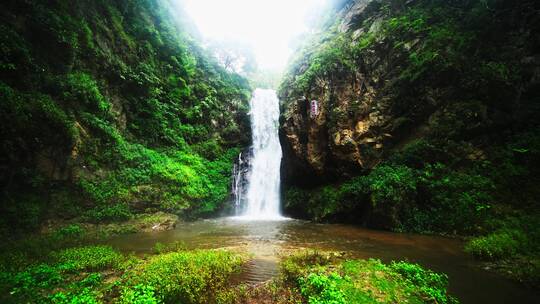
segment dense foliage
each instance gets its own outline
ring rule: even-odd
[[[178,251],[155,256],[145,260],[131,256],[126,256],[106,246],[86,246],[84,247],[75,247],[53,251],[44,257],[35,260],[35,264],[26,267],[6,269],[3,263],[0,272],[0,289],[3,293],[0,297],[3,303],[128,303],[189,303],[209,303],[217,292],[224,288],[230,275],[238,271],[243,260],[241,256],[224,251]]]
[[[448,283],[447,275],[437,273],[423,268],[419,265],[406,262],[393,262],[387,265],[378,260],[340,260],[326,253],[312,252],[303,252],[290,256],[282,262],[282,271],[283,279],[297,287],[307,303],[314,304],[330,303],[334,304],[357,303],[400,303],[404,302],[421,303],[458,303],[455,299],[448,295],[446,290]]]
[[[34,230],[43,219],[53,216],[69,218],[84,213],[84,218],[93,221],[113,221],[129,219],[134,211],[166,210],[191,216],[207,215],[221,209],[226,198],[232,161],[239,149],[249,143],[249,124],[246,113],[250,89],[247,80],[222,68],[194,40],[180,8],[167,1],[55,1],[5,1],[1,4],[0,43],[0,114],[2,143],[0,154],[1,211],[0,230]]]
[[[227,286],[229,275],[239,271],[242,260],[239,256],[225,251],[196,251],[192,252],[175,252],[157,256],[126,274],[126,285],[121,292],[121,303],[132,303],[138,300],[137,291],[143,286],[155,290],[156,297],[160,302],[169,303],[207,303],[212,300],[215,295],[213,291],[221,289]]]

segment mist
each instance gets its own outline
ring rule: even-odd
[[[328,0],[297,0],[293,1],[283,0],[234,0],[226,1],[204,0],[178,0],[195,24],[204,39],[208,41],[222,41],[235,42],[248,48],[253,54],[258,68],[263,70],[280,71],[285,67],[289,58],[298,39],[311,30],[314,18],[322,11],[327,4]]]

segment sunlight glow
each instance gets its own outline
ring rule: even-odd
[[[283,69],[292,51],[289,46],[292,40],[308,30],[305,19],[324,4],[327,0],[180,0],[188,14],[194,21],[198,29],[204,37],[209,39],[238,41],[249,45],[252,49],[259,66],[264,69]]]

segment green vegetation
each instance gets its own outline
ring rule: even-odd
[[[446,275],[433,272],[425,269],[416,264],[404,262],[396,262],[386,265],[378,260],[341,260],[330,254],[315,252],[303,252],[294,255],[286,259],[282,265],[283,280],[297,287],[305,300],[310,304],[329,303],[337,304],[342,303],[400,303],[404,302],[421,303],[458,303],[455,299],[448,295],[446,289],[448,282]]]
[[[59,268],[65,271],[93,271],[116,266],[122,258],[120,254],[116,252],[110,247],[96,246],[89,246],[87,247],[72,248],[59,251],[51,254],[52,258],[57,261]]]
[[[515,255],[522,250],[521,246],[527,243],[526,236],[522,231],[501,229],[494,232],[486,236],[478,237],[473,239],[466,245],[465,250],[481,258],[492,259],[510,257]]]
[[[0,5],[3,16],[0,28],[2,39],[0,50],[0,94],[2,98],[0,109],[2,148],[2,182],[0,232],[5,233],[34,231],[47,218],[67,219],[82,215],[81,220],[91,222],[108,222],[129,221],[136,213],[162,210],[188,217],[207,216],[225,208],[232,163],[239,151],[249,143],[248,100],[250,93],[248,81],[237,74],[226,71],[203,50],[186,30],[190,25],[174,18],[166,1],[111,1],[80,2],[56,1],[9,2]],[[28,22],[20,23],[17,16],[29,16]]]
[[[530,215],[518,214],[514,216],[501,219],[491,220],[490,223],[494,228],[490,229],[490,232],[484,235],[472,238],[465,244],[465,251],[482,260],[485,261],[486,267],[490,267],[499,272],[510,276],[532,287],[538,286],[540,282],[540,259],[537,254],[540,249],[540,230],[538,226],[538,215]]]
[[[213,295],[227,286],[227,281],[231,274],[238,272],[243,260],[241,256],[224,251],[178,251],[142,259],[123,255],[107,246],[87,246],[83,247],[75,247],[53,251],[45,257],[41,257],[28,266],[18,269],[7,269],[3,263],[0,272],[0,289],[2,293],[1,299],[3,303],[19,303],[23,302],[42,303],[175,303],[206,303],[213,300]]]
[[[316,86],[315,81],[319,79],[334,79],[342,75],[358,72],[370,65],[368,61],[374,52],[392,52],[391,56],[404,65],[399,70],[399,86],[426,80],[432,81],[431,85],[445,85],[436,81],[444,75],[450,80],[457,75],[468,75],[462,82],[468,91],[462,92],[462,99],[467,95],[482,87],[482,92],[493,98],[497,97],[494,92],[484,91],[495,83],[503,85],[497,92],[507,89],[519,80],[517,64],[512,68],[509,60],[517,60],[508,57],[510,53],[498,52],[497,45],[508,42],[501,37],[487,36],[490,32],[500,30],[502,25],[489,20],[494,15],[499,15],[512,4],[503,0],[491,0],[489,1],[471,1],[454,6],[444,1],[421,1],[406,5],[394,4],[384,1],[374,1],[369,4],[368,13],[363,15],[351,25],[352,30],[344,32],[340,29],[340,19],[325,28],[323,33],[308,40],[296,55],[288,74],[283,80],[281,91],[289,87],[298,92],[306,93]],[[362,33],[358,35],[351,31],[363,27]],[[484,48],[479,48],[479,43],[483,43]],[[515,10],[523,9],[525,5]]]
[[[294,208],[295,204],[305,204],[309,216],[318,220],[328,220],[334,217],[344,217],[348,213],[362,208],[367,220],[371,220],[371,225],[399,231],[436,232],[459,231],[463,233],[469,233],[474,232],[478,224],[484,219],[492,201],[490,193],[494,188],[490,180],[480,175],[455,172],[442,163],[427,164],[421,169],[416,169],[400,164],[389,163],[378,166],[366,176],[359,176],[338,185],[325,186],[315,190],[303,190],[296,188],[288,189],[286,205],[290,208]]]
[[[447,277],[407,262],[395,262],[384,264],[378,260],[345,260],[341,254],[331,252],[299,251],[281,260],[281,273],[278,278],[258,286],[247,286],[230,279],[239,272],[247,257],[222,250],[186,250],[174,244],[156,244],[156,248],[168,248],[153,255],[140,258],[122,254],[107,246],[88,246],[57,249],[27,261],[27,265],[0,264],[0,299],[4,303],[30,302],[35,303],[216,303],[224,304],[261,302],[284,303],[392,303],[398,302],[429,303],[458,303],[446,293]]]
[[[121,302],[126,303],[139,300],[136,295],[142,287],[155,291],[155,296],[160,302],[171,303],[208,303],[214,296],[215,292],[227,286],[227,280],[230,274],[238,272],[243,260],[238,256],[225,251],[194,251],[192,252],[176,252],[160,255],[150,258],[147,262],[136,267],[125,275],[125,285],[121,291]]]
[[[14,270],[8,271],[3,267],[0,282],[3,302],[11,303],[28,302],[51,303],[98,303],[97,299],[103,296],[103,275],[100,271],[117,268],[126,259],[110,247],[100,246],[85,246],[87,247],[70,248],[58,251],[54,251],[45,258],[41,257],[41,262],[18,271]]]

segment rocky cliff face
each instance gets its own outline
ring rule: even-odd
[[[286,209],[292,214],[321,220],[344,219],[395,229],[424,230],[449,230],[460,225],[466,226],[482,217],[472,209],[484,210],[491,203],[516,201],[517,196],[498,196],[513,183],[506,170],[512,166],[529,167],[538,161],[533,139],[538,135],[538,123],[540,87],[540,4],[534,1],[519,1],[494,0],[488,1],[357,0],[348,2],[319,33],[309,38],[298,52],[281,84],[279,92],[282,110],[280,136],[284,152],[283,167]],[[536,179],[531,171],[526,170],[513,177],[523,181]],[[519,155],[512,148],[525,144],[528,155]],[[318,114],[312,111],[312,101],[318,104]],[[453,197],[457,193],[467,193],[461,198]],[[451,220],[439,218],[445,212]],[[455,216],[468,220],[453,220]]]
[[[295,184],[330,181],[364,172],[374,167],[396,150],[417,139],[430,137],[467,138],[508,129],[531,117],[525,92],[537,89],[540,60],[538,50],[538,38],[534,34],[538,15],[527,11],[527,7],[538,6],[531,2],[514,6],[508,1],[492,1],[483,5],[478,1],[461,1],[451,4],[434,1],[374,1],[361,0],[349,2],[336,16],[337,21],[326,28],[323,33],[311,38],[299,52],[281,86],[279,94],[282,101],[281,139],[284,150],[284,172],[290,183]],[[313,100],[318,101],[319,113],[311,116],[309,103]],[[489,18],[500,18],[496,22]]]

